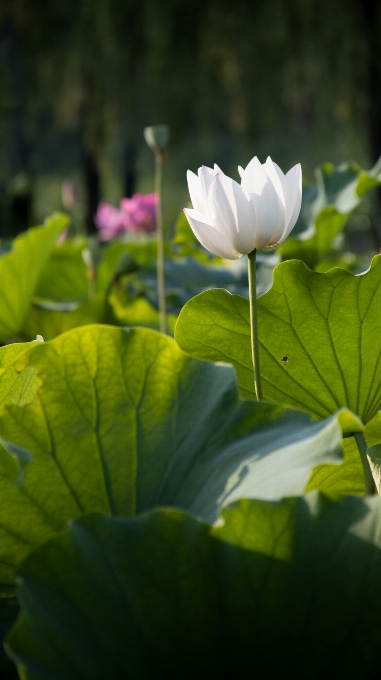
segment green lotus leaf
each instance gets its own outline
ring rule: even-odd
[[[178,510],[161,509],[133,518],[114,518],[102,515],[90,515],[71,524],[70,530],[37,549],[19,570],[18,597],[23,611],[8,638],[7,649],[25,680],[130,678],[193,679],[202,671],[209,678],[261,677],[265,678],[286,677],[301,679],[378,677],[381,593],[381,498],[365,499],[349,497],[337,502],[315,493],[305,498],[288,499],[278,503],[244,500],[223,511],[223,521],[213,528]]]
[[[0,287],[1,291],[0,304],[0,341],[16,338],[21,332],[30,307],[31,301],[37,287],[39,279],[47,262],[50,253],[54,247],[59,235],[67,225],[69,221],[68,216],[57,214],[50,217],[43,226],[33,228],[17,237],[13,242],[12,250],[0,257]]]
[[[14,570],[30,551],[66,527],[68,520],[96,511],[127,516],[161,505],[181,507],[210,522],[215,522],[222,507],[241,497],[276,498],[303,493],[312,469],[325,462],[339,463],[342,457],[340,415],[321,421],[313,421],[309,415],[273,404],[239,400],[233,367],[197,361],[183,354],[172,339],[147,329],[122,329],[105,326],[87,326],[66,333],[48,343],[38,343],[18,358],[14,365],[19,372],[32,367],[41,383],[36,399],[25,407],[7,406],[0,418],[0,435],[7,443],[0,453],[0,583],[12,583]],[[15,488],[25,450],[30,452],[32,459],[25,469],[25,482]]]
[[[257,300],[260,361],[264,398],[304,409],[322,418],[344,406],[358,415],[366,425],[375,415],[381,406],[381,357],[379,343],[374,340],[381,336],[381,256],[376,256],[367,272],[357,277],[340,268],[324,273],[313,272],[300,261],[283,262],[275,268],[273,286],[268,292]],[[240,390],[244,397],[254,396],[250,341],[249,302],[243,298],[217,289],[204,292],[185,305],[177,322],[175,336],[181,348],[194,356],[208,360],[230,362],[236,368]]]

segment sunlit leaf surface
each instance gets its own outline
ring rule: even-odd
[[[365,424],[376,415],[381,403],[381,358],[380,343],[375,339],[381,337],[381,256],[376,256],[368,272],[360,276],[354,276],[344,270],[336,269],[326,273],[313,272],[299,261],[284,262],[275,268],[273,285],[269,292],[258,299],[258,328],[264,398],[307,410],[319,417],[325,417],[344,405],[360,416]],[[205,359],[232,363],[236,369],[240,388],[244,396],[254,396],[250,343],[249,302],[243,298],[218,289],[205,292],[191,300],[182,310],[176,328],[176,338],[182,348],[190,354]]]
[[[170,338],[146,329],[125,330],[104,326],[89,326],[66,333],[48,343],[38,343],[16,360],[15,367],[20,372],[33,368],[42,384],[34,401],[24,407],[8,406],[0,418],[0,436],[12,445],[0,450],[0,583],[12,582],[14,570],[31,550],[65,528],[68,520],[96,511],[120,515],[132,515],[159,505],[181,507],[213,523],[223,506],[240,497],[275,499],[304,492],[313,467],[326,462],[339,463],[341,459],[341,415],[314,422],[307,414],[267,403],[239,400],[233,367],[216,365],[187,357]],[[26,466],[24,483],[20,484],[20,467],[25,461],[25,451],[29,451],[33,460]]]

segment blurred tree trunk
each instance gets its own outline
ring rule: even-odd
[[[81,107],[80,116],[81,142],[81,160],[84,186],[85,188],[85,203],[84,208],[86,229],[88,234],[97,233],[97,229],[94,220],[101,197],[100,180],[100,174],[98,164],[99,129],[99,120],[94,109],[91,83],[86,83],[86,100]]]
[[[129,145],[125,150],[124,159],[124,169],[123,196],[128,198],[132,196],[135,192],[136,182],[136,168],[137,150],[136,146]]]
[[[89,234],[98,232],[94,222],[94,217],[96,213],[98,205],[100,201],[100,177],[98,169],[96,157],[90,149],[83,148],[82,157],[82,164],[84,181],[86,196],[85,219],[87,231]]]
[[[381,29],[381,21],[380,4],[379,0],[363,0],[361,4],[365,21],[365,33],[368,49],[368,114],[369,136],[369,144],[371,160],[374,165],[381,155]],[[374,245],[377,250],[380,250],[381,238],[381,222],[380,218],[381,204],[381,186],[376,190],[376,203],[377,219],[372,221],[372,232]]]
[[[369,131],[371,159],[375,163],[381,155],[381,37],[380,4],[379,0],[363,0],[362,4],[365,21],[366,36],[369,54],[368,89],[369,115]]]
[[[13,8],[11,0],[7,0],[0,30],[2,41],[2,53],[9,75],[9,83],[12,103],[8,152],[9,164],[9,178],[8,185],[5,190],[5,203],[3,213],[3,222],[1,230],[1,236],[6,238],[13,237],[30,226],[32,200],[31,185],[29,175],[29,156],[30,150],[26,135],[24,122],[25,116],[25,96],[23,78],[21,69],[18,45],[13,14]]]

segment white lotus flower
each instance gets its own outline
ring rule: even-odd
[[[241,184],[226,176],[216,164],[213,169],[204,166],[198,169],[198,176],[191,171],[187,173],[189,191],[193,209],[184,209],[185,214],[196,237],[207,250],[226,259],[236,259],[255,250],[273,250],[283,242],[293,229],[300,211],[302,191],[301,180],[301,167],[299,163],[285,175],[269,156],[263,166],[255,156],[245,169],[238,168],[241,179]]]

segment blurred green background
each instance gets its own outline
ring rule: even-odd
[[[254,154],[263,162],[269,153],[284,171],[300,160],[305,177],[313,180],[313,167],[327,160],[336,164],[353,160],[369,168],[381,153],[381,2],[353,0],[128,0],[2,0],[0,15],[0,237],[9,237],[75,201],[75,219],[93,229],[92,217],[101,199],[118,205],[120,197],[153,190],[153,158],[142,137],[143,126],[166,122],[172,131],[166,168],[165,209],[168,224],[188,201],[186,170],[216,163],[238,180],[237,164],[245,165]],[[378,221],[378,212],[369,206],[365,209]]]

